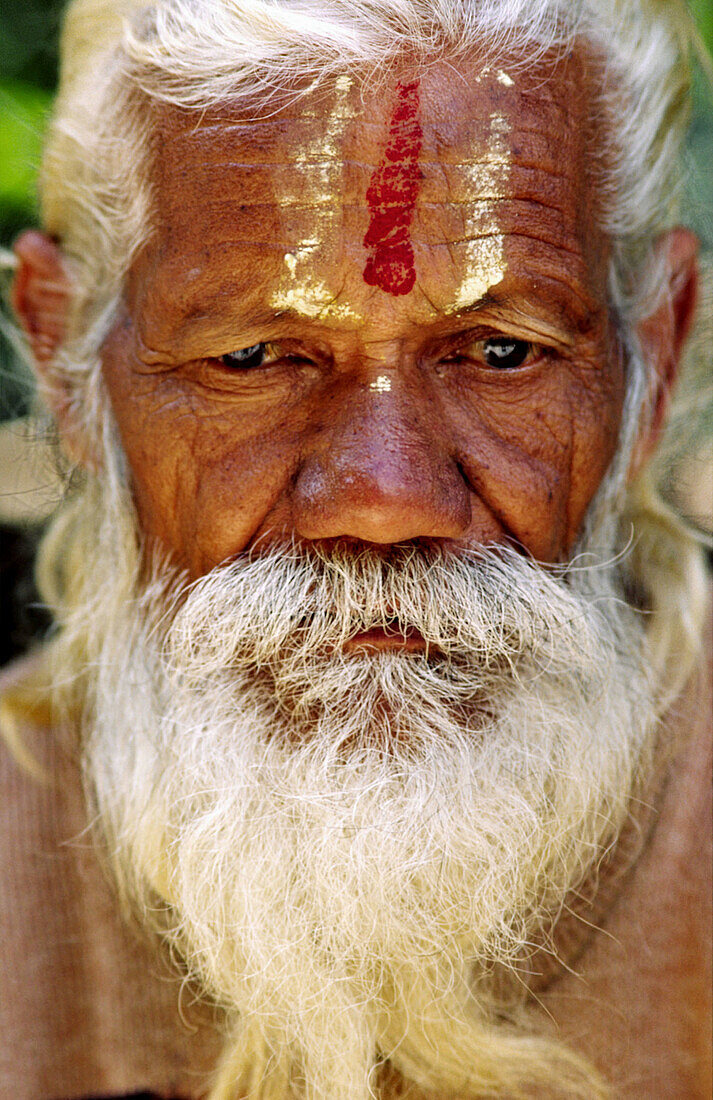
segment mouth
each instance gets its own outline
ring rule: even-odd
[[[427,653],[433,650],[419,631],[412,627],[403,627],[397,624],[374,628],[356,634],[345,643],[343,649],[345,653],[352,653],[361,651],[382,652],[417,653]]]

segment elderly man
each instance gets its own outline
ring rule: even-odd
[[[59,628],[43,652],[5,678],[2,715],[9,752],[4,765],[2,1095],[29,1100],[76,1100],[150,1091],[161,1097],[331,1100],[556,1097],[703,1098],[709,1095],[709,847],[706,811],[708,728],[703,646],[707,582],[697,541],[657,494],[652,462],[697,302],[696,240],[676,223],[673,200],[688,99],[685,16],[677,5],[646,0],[182,0],[73,0],[64,26],[62,82],[41,178],[45,232],[20,237],[13,297],[61,443],[76,473],[73,492],[46,538],[38,571]]]

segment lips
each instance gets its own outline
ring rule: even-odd
[[[429,651],[429,646],[420,631],[413,627],[404,627],[396,622],[364,631],[355,635],[344,644],[344,651],[348,654],[362,649],[367,650],[385,652],[406,652],[425,653]]]

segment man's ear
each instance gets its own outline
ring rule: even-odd
[[[692,324],[698,299],[699,279],[698,262],[698,241],[694,234],[685,228],[678,227],[663,234],[656,243],[657,259],[664,257],[667,276],[657,309],[637,324],[637,333],[644,355],[652,368],[652,390],[650,394],[649,413],[640,427],[629,470],[629,479],[633,480],[649,459],[656,447],[666,422],[672,389],[678,375],[684,346]]]
[[[55,356],[66,334],[73,295],[72,281],[59,247],[51,238],[37,230],[28,230],[21,234],[13,246],[17,262],[11,293],[11,304],[26,335],[32,353],[40,394],[56,420],[64,450],[73,461],[90,468],[96,465],[86,441],[86,434],[79,420],[66,380],[56,366]]]
[[[64,337],[71,296],[71,281],[64,264],[59,246],[50,238],[37,230],[28,230],[21,234],[13,246],[17,262],[11,295],[12,305],[29,341],[39,376],[41,380]]]

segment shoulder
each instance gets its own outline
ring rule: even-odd
[[[46,677],[41,655],[0,672],[0,971],[3,977],[3,994],[0,998],[0,1095],[20,1100],[53,1100],[87,1096],[135,1094],[147,1090],[163,1095],[194,1095],[197,1080],[204,1080],[218,1056],[218,1039],[209,1011],[201,1017],[190,1011],[192,1029],[189,1033],[179,1012],[180,984],[166,960],[124,921],[93,844],[86,813],[79,761],[70,737],[53,723],[43,690]]]
[[[668,1100],[708,1100],[711,1094],[711,944],[713,940],[713,830],[711,810],[711,775],[713,760],[713,713],[709,659],[704,670],[689,686],[675,706],[670,722],[682,733],[656,813],[654,826],[637,864],[622,883],[618,899],[577,965],[577,973],[562,978],[549,989],[543,1000],[560,1036],[588,1056],[629,1100],[647,1100],[652,1096],[666,1096]]]
[[[72,857],[63,847],[80,834],[85,825],[79,769],[72,753],[51,722],[50,711],[41,688],[42,672],[41,657],[32,657],[0,672],[0,804],[3,826],[0,842],[0,871],[3,887],[0,903],[5,929],[10,915],[41,899],[56,876],[48,872],[58,858],[70,862]]]
[[[84,827],[79,771],[52,726],[38,687],[41,658],[29,658],[3,671],[0,677],[0,869],[0,969],[3,975],[4,995],[0,1002],[0,1081],[6,1089],[12,1083],[14,1096],[24,1097],[28,1088],[42,1089],[39,1081],[27,1086],[20,1075],[38,1064],[38,1047],[54,1048],[66,1037],[70,1051],[72,1030],[66,999],[55,997],[65,980],[70,998],[80,992],[73,988],[73,956],[78,950],[76,898],[81,895],[82,861],[78,851]]]

